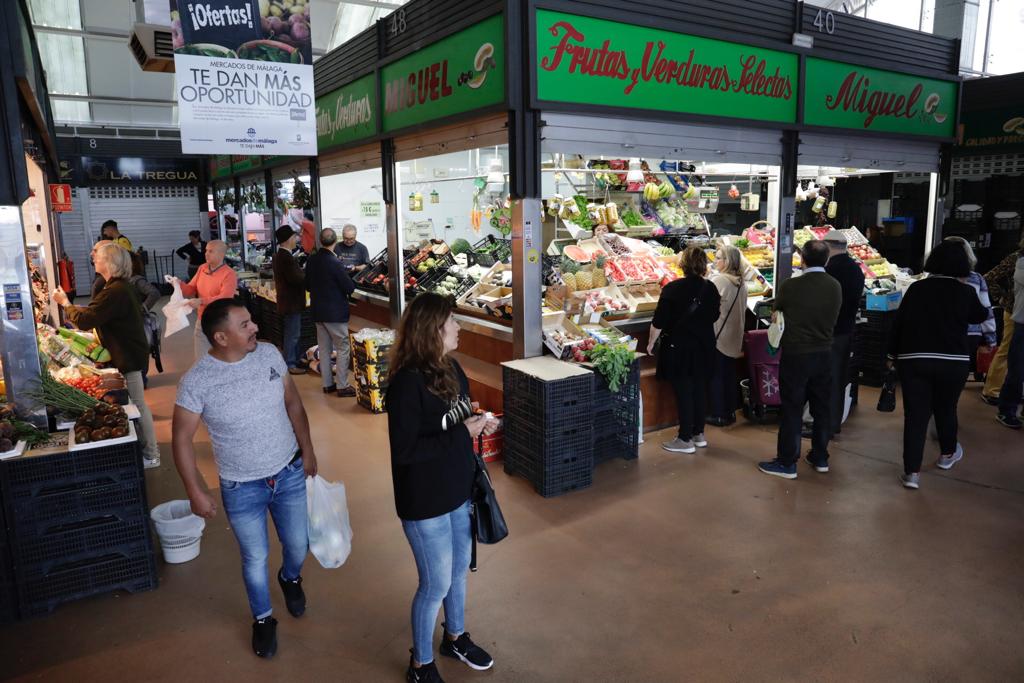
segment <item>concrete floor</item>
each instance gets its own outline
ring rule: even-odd
[[[707,432],[711,447],[690,456],[666,453],[658,446],[670,433],[649,434],[638,461],[599,465],[593,488],[546,501],[525,482],[491,468],[512,535],[496,547],[481,547],[479,573],[470,576],[467,627],[498,662],[492,671],[480,674],[446,658],[438,664],[447,681],[903,681],[1024,681],[1024,525],[1024,435],[998,426],[972,383],[960,403],[964,461],[948,474],[933,468],[936,444],[932,443],[920,492],[904,491],[898,483],[902,415],[875,412],[876,391],[868,390],[832,452],[833,472],[821,476],[802,465],[798,481],[787,482],[757,473],[755,462],[773,454],[774,429],[746,424]],[[410,647],[409,602],[417,584],[414,563],[393,508],[385,416],[370,415],[351,400],[323,396],[317,376],[297,378],[312,424],[323,476],[345,481],[355,536],[351,559],[339,570],[323,570],[310,556],[304,575],[310,610],[301,620],[288,617],[276,586],[273,595],[279,624],[279,654],[271,661],[257,659],[249,648],[250,624],[234,540],[222,515],[207,525],[200,558],[184,565],[160,565],[160,587],[151,593],[103,596],[62,606],[50,616],[0,629],[0,678],[19,680],[285,680],[402,681]],[[147,396],[156,416],[164,464],[147,475],[151,504],[184,496],[169,453],[169,429],[176,382],[191,357],[191,334],[181,333],[167,341],[164,374],[154,376]],[[217,481],[205,433],[199,446],[204,476],[213,487]]]

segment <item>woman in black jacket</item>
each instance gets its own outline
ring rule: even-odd
[[[471,640],[464,628],[466,578],[471,558],[470,499],[476,464],[471,441],[497,427],[497,421],[473,414],[467,379],[459,364],[449,355],[458,347],[459,327],[449,300],[437,294],[422,294],[405,310],[392,356],[387,402],[395,505],[417,565],[419,585],[412,604],[412,625],[414,645],[407,675],[408,682],[442,681],[433,660],[432,638],[439,609],[443,603],[446,612],[440,654],[461,660],[476,671],[493,667],[493,658]]]
[[[913,284],[907,289],[896,316],[889,343],[889,366],[896,365],[901,383],[904,407],[903,486],[909,489],[919,489],[919,478],[928,424],[934,414],[941,450],[937,466],[948,471],[963,457],[963,450],[958,441],[957,403],[968,377],[970,356],[967,326],[984,322],[989,311],[982,305],[974,288],[964,283],[972,269],[961,243],[943,241],[931,251],[925,264],[929,277]]]
[[[664,449],[672,452],[691,453],[708,445],[704,435],[706,393],[715,350],[715,335],[713,326],[720,314],[720,296],[716,287],[705,278],[708,263],[705,251],[692,245],[683,252],[680,261],[685,277],[667,285],[661,295],[650,330],[648,353],[654,354],[656,341],[661,338],[657,361],[658,378],[672,382],[676,393],[679,425],[677,438],[662,445]]]

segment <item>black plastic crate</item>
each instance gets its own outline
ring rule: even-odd
[[[8,495],[9,527],[13,532],[37,533],[53,526],[96,518],[118,510],[135,508],[145,513],[146,501],[143,478],[134,477],[124,480],[119,480],[111,476],[104,476],[89,481],[43,487],[33,492],[22,488],[20,495]]]
[[[640,392],[639,385],[639,361],[634,361],[626,378],[620,386],[617,392],[611,391],[605,378],[599,371],[593,369],[593,405],[595,411],[601,411],[604,407],[619,404],[638,405]]]
[[[94,519],[63,524],[57,523],[39,533],[27,532],[12,535],[12,556],[16,558],[15,571],[19,577],[29,572],[91,556],[103,555],[122,547],[150,546],[149,519],[145,509],[137,505]]]
[[[591,450],[593,437],[593,424],[589,419],[586,423],[564,424],[539,431],[536,425],[514,417],[510,418],[507,413],[503,416],[504,443],[518,446],[526,452],[533,453],[535,458],[542,463],[555,462],[564,454]]]
[[[617,458],[629,460],[638,459],[639,442],[639,432],[637,427],[632,429],[621,431],[615,434],[610,434],[600,438],[595,438],[593,450],[593,460],[596,465]]]
[[[614,435],[624,432],[639,432],[639,406],[635,404],[631,406],[620,405],[608,410],[603,410],[595,413],[593,417],[595,442],[605,436]]]
[[[543,432],[569,425],[592,425],[593,379],[591,374],[580,375],[552,381],[544,381],[533,376],[507,367],[503,367],[503,387],[504,403],[503,410],[506,422],[520,421],[534,431]]]
[[[510,261],[512,252],[510,240],[497,238],[492,235],[487,235],[485,238],[473,245],[472,250],[474,258],[477,264],[486,267],[492,266],[499,262],[505,262]],[[486,248],[489,251],[481,251]]]
[[[593,481],[593,450],[588,448],[572,452],[568,451],[560,454],[549,454],[547,462],[541,462],[536,453],[532,452],[518,445],[508,446],[507,435],[503,455],[503,464],[505,473],[524,477],[533,485],[538,494],[544,497],[552,497],[589,487]]]
[[[44,489],[80,482],[93,481],[104,476],[114,481],[125,481],[143,478],[142,460],[137,442],[89,448],[81,451],[55,453],[50,455],[25,457],[6,461],[0,468],[0,474],[3,480],[3,492],[5,497],[19,498],[25,495],[35,495]]]
[[[48,613],[62,603],[117,590],[125,590],[132,593],[155,589],[158,582],[153,552],[140,552],[135,554],[112,553],[102,556],[54,566],[45,572],[19,579],[17,589],[21,616],[26,617]]]

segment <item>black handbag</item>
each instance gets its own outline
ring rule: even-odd
[[[470,567],[471,571],[476,571],[477,567],[476,558],[476,543],[491,544],[498,543],[508,535],[509,531],[495,494],[486,466],[479,454],[474,454],[476,462],[476,469],[471,498],[472,511],[471,516],[471,524],[473,539],[471,562]],[[482,451],[482,436],[479,437]]]
[[[886,373],[876,409],[881,412],[894,412],[896,407],[896,385],[897,379],[895,371],[889,369]]]

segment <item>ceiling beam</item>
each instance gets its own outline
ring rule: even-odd
[[[106,104],[147,105],[172,106],[177,105],[177,101],[173,99],[135,98],[92,95],[69,95],[58,93],[50,93],[50,98],[54,100],[63,100]]]

